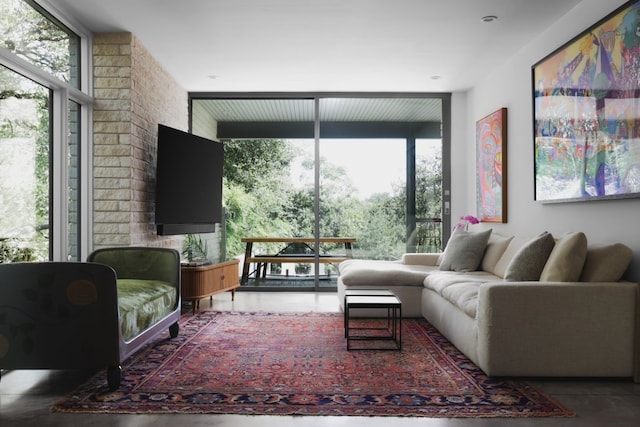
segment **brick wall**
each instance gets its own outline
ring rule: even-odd
[[[94,206],[94,248],[109,246],[155,246],[172,247],[181,250],[183,236],[156,236],[154,221],[155,174],[157,146],[157,124],[161,123],[179,129],[188,130],[188,94],[157,62],[138,40],[131,33],[100,33],[93,36],[94,93],[93,119],[94,131]]]

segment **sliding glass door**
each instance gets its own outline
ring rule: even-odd
[[[444,246],[443,219],[443,147],[442,140],[438,138],[431,139],[417,139],[415,145],[415,216],[409,219],[408,228],[410,232],[407,242],[407,252],[437,252],[442,251]]]
[[[223,141],[225,145],[225,205],[227,211],[223,237],[226,259],[237,257],[247,261],[241,289],[284,290],[330,290],[335,288],[339,261],[350,258],[396,260],[405,252],[439,250],[446,236],[442,225],[448,220],[443,213],[443,164],[446,133],[442,118],[448,105],[439,97],[353,97],[345,95],[336,97],[253,99],[211,99],[193,100],[193,129],[217,129],[217,135],[202,135]],[[207,114],[215,126],[201,122]]]

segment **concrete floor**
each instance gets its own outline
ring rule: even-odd
[[[535,384],[578,414],[576,418],[545,418],[523,419],[503,418],[469,419],[363,417],[332,417],[205,415],[117,415],[95,414],[91,415],[50,413],[50,407],[60,397],[67,394],[88,377],[89,373],[70,371],[4,371],[0,385],[0,426],[64,426],[71,425],[100,427],[105,426],[152,426],[157,427],[181,425],[198,426],[276,426],[280,427],[345,426],[353,427],[404,426],[410,427],[455,426],[580,426],[640,426],[640,385],[625,379],[621,380],[609,379],[533,380]],[[248,311],[320,311],[339,312],[338,303],[335,293],[238,292],[233,303],[229,293],[215,296],[211,308],[207,300],[202,300],[200,309]]]

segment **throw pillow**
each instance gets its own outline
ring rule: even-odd
[[[504,253],[514,236],[503,236],[497,233],[492,233],[488,242],[486,250],[482,260],[481,267],[482,270],[490,273],[495,274],[496,269],[495,268],[497,263]]]
[[[587,282],[614,282],[620,280],[625,272],[632,258],[633,253],[631,249],[625,245],[620,243],[608,244],[593,245],[588,247],[585,262],[580,281]]]
[[[518,253],[519,250],[529,242],[532,238],[531,236],[521,235],[515,235],[511,240],[503,254],[496,263],[492,273],[499,277],[504,278],[506,270],[514,256]]]
[[[469,232],[463,229],[459,228],[454,231],[443,253],[439,268],[441,270],[457,271],[462,272],[476,271],[481,261],[489,239],[492,229],[480,232]]]
[[[549,256],[555,244],[555,240],[550,233],[545,232],[524,245],[513,257],[506,270],[504,278],[507,281],[538,281]]]
[[[566,235],[560,238],[555,245],[543,269],[539,281],[575,282],[579,280],[585,262],[587,251],[587,239],[584,233],[580,232],[574,232]]]

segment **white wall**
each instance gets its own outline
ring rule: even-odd
[[[474,139],[468,139],[468,124],[475,121],[468,116],[467,105],[467,93],[452,93],[451,104],[451,139],[452,143],[451,150],[451,207],[452,211],[451,220],[452,225],[458,223],[459,216],[470,214],[475,214],[475,146]]]
[[[475,121],[502,107],[508,108],[507,124],[508,128],[508,224],[484,224],[476,227],[491,228],[502,234],[520,234],[535,235],[546,230],[557,236],[569,231],[585,231],[590,242],[623,242],[634,250],[634,258],[626,277],[631,280],[640,281],[640,199],[631,199],[551,204],[543,204],[534,201],[534,179],[531,74],[532,65],[623,4],[626,0],[583,0],[576,7],[514,55],[509,57],[504,64],[465,94],[456,94],[452,99],[453,113],[452,157],[456,160],[452,167],[453,188],[467,188],[466,193],[452,193],[452,221],[463,214],[476,214],[475,187]],[[466,108],[459,121],[460,103],[464,103]]]

